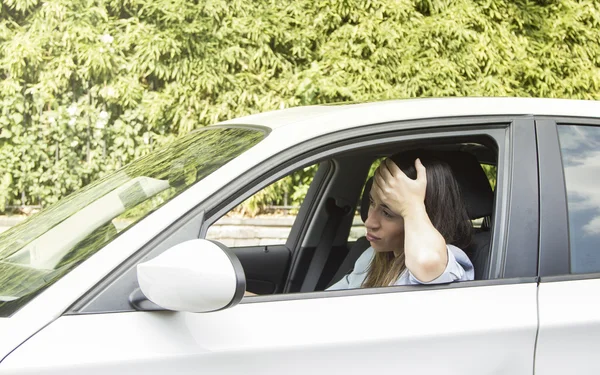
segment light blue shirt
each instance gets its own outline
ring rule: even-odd
[[[451,245],[447,245],[448,261],[447,265],[444,271],[440,276],[433,280],[428,282],[423,282],[419,280],[407,269],[402,272],[394,284],[395,285],[435,284],[474,280],[474,268],[468,256],[458,247]],[[370,246],[358,259],[355,263],[354,270],[326,290],[339,290],[360,288],[367,274],[368,268],[375,255],[374,249]]]

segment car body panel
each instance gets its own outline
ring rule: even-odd
[[[295,129],[301,129],[304,133],[313,136],[329,133],[338,130],[373,124],[420,119],[429,119],[455,117],[500,116],[504,115],[513,116],[525,115],[548,116],[581,117],[597,118],[600,111],[600,102],[580,100],[535,98],[495,98],[478,97],[474,98],[435,98],[394,100],[359,104],[315,106],[300,107],[257,114],[225,121],[220,124],[241,124],[265,126],[277,131],[284,127],[286,132]]]
[[[600,350],[600,302],[597,297],[600,289],[600,279],[578,280],[547,282],[540,283],[539,290],[539,318],[540,322],[536,355],[535,374],[547,375],[571,373],[580,375],[600,373],[600,358],[598,354]]]
[[[533,370],[533,354],[537,324],[536,283],[466,287],[424,291],[402,291],[389,293],[326,297],[327,292],[318,294],[321,298],[241,304],[233,308],[213,313],[197,314],[174,312],[143,312],[62,316],[15,351],[2,365],[4,373],[23,374],[27,373],[68,374],[138,373],[157,374],[176,370],[181,374],[202,372],[215,373],[272,374],[332,373],[363,374],[380,368],[392,373],[406,371],[424,374],[459,373],[464,375],[504,373],[530,375]]]

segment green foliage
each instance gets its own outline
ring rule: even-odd
[[[255,0],[152,0],[0,0],[0,211],[7,205],[24,204],[46,205],[188,131],[231,117],[297,105],[432,96],[531,96],[594,99],[600,98],[600,5],[595,0],[377,0],[361,1],[339,0]]]
[[[306,195],[310,185],[318,168],[318,163],[296,171],[289,175],[264,188],[238,206],[232,211],[245,215],[254,216],[265,211],[268,206],[293,207],[289,212],[293,214],[296,213],[296,209],[300,206]]]
[[[489,181],[493,191],[495,189],[497,181],[497,166],[493,165],[485,164],[481,164],[482,168],[484,171]]]

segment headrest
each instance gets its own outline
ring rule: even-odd
[[[443,159],[449,164],[460,187],[464,202],[470,219],[475,219],[492,215],[493,209],[494,195],[488,179],[484,171],[475,156],[466,152],[452,151],[442,153]]]
[[[466,152],[456,151],[436,151],[435,156],[449,164],[460,187],[464,202],[470,219],[474,219],[487,216],[491,216],[493,209],[493,201],[494,195],[486,175],[481,166],[474,155]],[[369,177],[363,191],[360,210],[361,217],[364,223],[368,217],[369,201],[369,194],[373,181]]]

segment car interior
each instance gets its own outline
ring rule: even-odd
[[[245,270],[248,291],[261,295],[322,291],[339,280],[352,270],[357,259],[370,245],[364,236],[350,241],[349,236],[355,212],[359,213],[363,222],[367,219],[369,203],[368,193],[372,183],[371,173],[373,163],[401,150],[416,149],[427,149],[433,151],[450,165],[460,186],[466,206],[474,227],[472,241],[469,247],[464,249],[474,265],[476,281],[487,279],[494,205],[494,190],[481,164],[491,166],[493,171],[497,163],[497,152],[492,141],[484,139],[469,139],[468,141],[446,140],[435,140],[427,143],[392,144],[353,151],[333,156],[326,160],[321,160],[317,171],[306,196],[299,210],[286,243],[277,245],[233,247]]]

